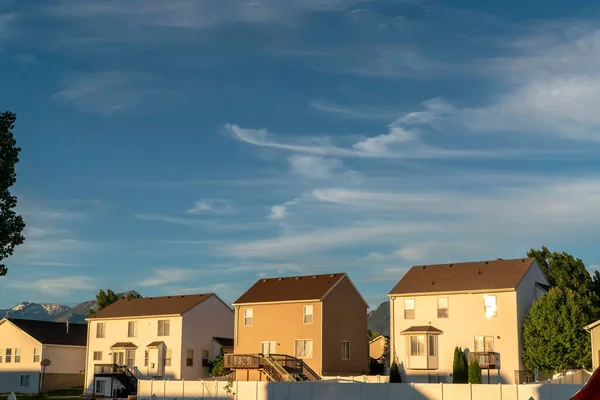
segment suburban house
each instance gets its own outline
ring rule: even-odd
[[[384,370],[387,371],[390,365],[390,355],[389,348],[390,340],[389,336],[380,335],[373,339],[369,341],[369,355],[372,361],[382,364],[384,366]]]
[[[600,365],[600,320],[599,320],[585,327],[585,328],[591,335],[591,344],[592,360],[593,370],[597,369]]]
[[[330,274],[260,279],[234,303],[235,317],[234,354],[225,354],[225,365],[235,370],[235,380],[265,380],[276,381],[319,380],[324,376],[347,376],[367,373],[369,363],[367,327],[367,304],[350,279],[345,273]]]
[[[223,353],[223,348],[231,348],[234,323],[234,311],[216,295],[210,292],[206,294],[130,299],[122,299],[97,312],[89,320],[89,331],[87,341],[87,352],[85,386],[86,390],[95,395],[116,396],[136,393],[137,381],[141,379],[167,379],[171,380],[209,378],[208,366],[210,361]]]
[[[87,329],[87,324],[75,324],[7,318],[0,320],[0,393],[31,393],[46,392],[58,389],[81,387],[84,381]]]
[[[397,362],[404,382],[452,382],[453,356],[455,347],[460,347],[468,354],[468,360],[477,359],[482,369],[484,383],[521,383],[531,380],[531,374],[526,371],[522,361],[521,330],[526,315],[533,302],[548,291],[548,282],[534,258],[518,259],[417,266],[412,267],[390,292],[390,347],[392,362]]]

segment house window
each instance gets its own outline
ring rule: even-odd
[[[193,363],[194,353],[193,349],[188,349],[186,352],[186,366],[191,367],[193,367]]]
[[[19,348],[15,348],[14,355],[14,362],[16,363],[20,363],[20,350]]]
[[[303,308],[303,320],[304,324],[312,324],[313,322],[313,305],[304,305]]]
[[[128,324],[128,337],[137,337],[137,321],[129,321]]]
[[[405,299],[404,302],[404,318],[407,319],[414,319],[415,317],[415,300],[413,299]]]
[[[447,318],[448,316],[448,298],[438,298],[437,301],[437,314],[438,318]]]
[[[100,395],[104,395],[106,382],[105,380],[96,380],[95,391],[95,393]]]
[[[167,349],[165,353],[164,365],[167,366],[171,366],[172,353],[172,349]]]
[[[2,363],[3,356],[4,354],[3,349],[0,349],[0,363]]]
[[[20,378],[20,387],[29,387],[30,381],[30,376],[28,375],[21,375]]]
[[[170,321],[168,320],[159,320],[158,323],[158,336],[169,336],[170,330]]]
[[[350,342],[348,341],[342,341],[342,360],[350,360]]]
[[[425,354],[425,336],[423,335],[420,335],[416,336],[410,336],[410,355],[413,356],[424,356]]]
[[[247,326],[252,326],[253,324],[253,309],[251,308],[248,308],[244,309],[244,325]]]
[[[474,351],[477,352],[493,352],[494,350],[494,340],[493,336],[476,336],[475,338],[474,347]]]
[[[105,323],[103,322],[99,322],[101,323],[97,323],[96,328],[96,338],[105,338]]]
[[[428,335],[428,340],[429,344],[428,353],[429,356],[437,356],[437,336],[431,335],[429,337]]]
[[[202,350],[202,366],[204,367],[208,367],[209,365],[209,351],[207,350]]]
[[[149,351],[147,350],[145,350],[144,361],[144,366],[148,366],[149,360]]]
[[[127,349],[126,352],[126,366],[129,367],[133,367],[135,364],[135,349]]]
[[[12,360],[12,349],[8,348],[6,350],[5,357],[5,361],[6,363],[10,363]]]
[[[492,295],[484,295],[485,314],[487,318],[491,317],[495,317],[497,314],[496,300],[496,296]]]
[[[93,354],[93,360],[96,361],[101,361],[102,359],[102,351],[94,351]]]
[[[33,362],[35,363],[39,363],[40,361],[40,349],[38,348],[34,348],[33,351]]]
[[[295,357],[300,359],[305,358],[312,358],[313,348],[313,341],[309,339],[302,339],[300,340],[295,340]]]

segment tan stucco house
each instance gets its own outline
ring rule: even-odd
[[[597,369],[600,365],[600,320],[599,320],[585,327],[586,330],[590,333],[591,337],[591,344],[592,360],[593,370]]]
[[[87,324],[74,324],[9,318],[0,319],[0,393],[30,393],[47,392],[52,390],[79,387],[83,386],[85,362],[87,329]],[[50,366],[42,367],[42,360],[50,361]]]
[[[534,258],[416,266],[411,268],[390,292],[390,348],[392,360],[398,363],[405,382],[452,382],[453,353],[456,346],[460,347],[468,354],[469,360],[476,358],[483,369],[484,382],[499,383],[521,383],[529,380],[530,376],[522,362],[521,330],[526,315],[533,302],[548,291],[548,282]]]
[[[171,380],[209,378],[208,362],[222,353],[222,346],[231,348],[233,332],[233,310],[216,295],[211,293],[193,295],[123,299],[99,311],[92,317],[88,319],[89,325],[85,385],[87,391],[96,395],[115,396],[136,393],[137,381],[141,379],[167,379]]]
[[[275,381],[318,380],[323,376],[347,376],[367,373],[369,361],[367,327],[367,304],[345,272],[332,274],[260,279],[234,303],[235,317],[234,354],[225,355],[226,365],[234,369],[236,380],[271,380]]]

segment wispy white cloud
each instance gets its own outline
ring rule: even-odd
[[[357,119],[393,120],[398,115],[398,111],[393,111],[389,109],[379,109],[367,107],[351,107],[334,103],[326,100],[319,100],[315,99],[315,100],[310,101],[309,105],[313,108],[319,111],[337,116],[342,118]]]
[[[197,217],[184,217],[160,214],[133,214],[133,218],[144,221],[151,221],[186,226],[193,227],[197,227],[209,230],[218,231],[235,231],[254,230],[264,227],[265,222],[253,222],[231,221],[226,222],[220,220],[199,218]]]
[[[284,219],[287,213],[287,211],[288,207],[298,203],[300,199],[293,199],[295,200],[288,201],[282,204],[274,206],[271,209],[271,213],[268,217],[268,219],[275,220],[280,220]]]
[[[304,176],[311,178],[319,179],[331,177],[335,170],[342,166],[342,162],[338,159],[332,158],[327,158],[309,155],[303,155],[293,155],[287,158],[292,172]]]
[[[69,296],[73,292],[91,290],[98,288],[100,285],[96,279],[86,276],[69,276],[67,277],[40,279],[32,282],[18,281],[8,281],[11,287],[29,290],[33,290],[47,296],[56,298]]]
[[[198,275],[198,270],[194,270],[178,268],[174,268],[164,267],[166,268],[155,269],[154,274],[139,281],[138,285],[142,287],[151,287],[187,281]]]
[[[70,103],[82,111],[89,112],[105,116],[110,116],[141,103],[148,96],[156,94],[157,90],[153,88],[148,75],[142,74],[117,71],[110,71],[85,74],[81,73],[67,74],[60,83],[60,89],[53,95],[54,99]]]
[[[207,213],[221,214],[224,213],[231,213],[235,211],[229,202],[229,201],[221,199],[204,199],[195,202],[193,207],[185,212],[192,214]]]

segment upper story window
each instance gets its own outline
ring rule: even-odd
[[[35,363],[39,363],[40,361],[40,349],[38,348],[34,348],[33,351],[33,362]]]
[[[244,309],[244,325],[247,326],[252,326],[253,324],[253,309],[251,308],[248,308]]]
[[[128,324],[128,337],[137,337],[137,321],[129,321]]]
[[[312,324],[313,322],[313,305],[304,305],[303,308],[303,320],[304,324]]]
[[[5,361],[6,363],[10,363],[12,360],[12,349],[8,348],[6,350],[5,357]]]
[[[159,320],[158,323],[158,336],[169,336],[170,332],[170,321],[168,320]]]
[[[415,300],[413,299],[405,299],[404,302],[404,318],[407,319],[414,319],[415,317]]]
[[[484,295],[485,314],[487,318],[491,317],[495,317],[497,314],[496,296],[494,295]]]
[[[448,298],[438,298],[437,301],[437,314],[438,318],[447,318],[448,316]]]
[[[105,323],[103,322],[98,322],[96,326],[96,338],[105,338]]]
[[[16,363],[20,363],[20,350],[19,348],[15,348],[14,351],[14,362]]]

